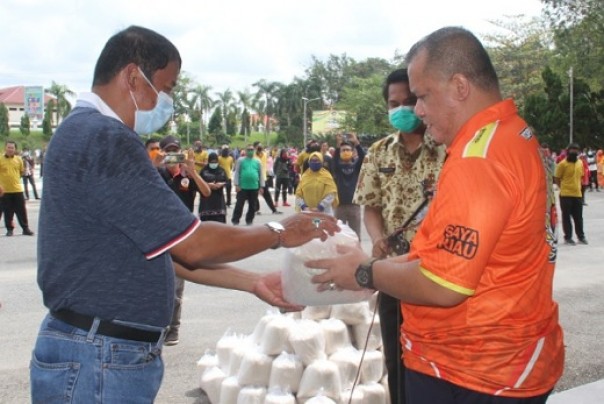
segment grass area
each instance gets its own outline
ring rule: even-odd
[[[39,149],[43,149],[49,141],[44,136],[41,130],[34,131],[32,130],[29,135],[24,135],[17,129],[11,129],[9,137],[2,139],[5,140],[14,140],[17,144],[19,151],[26,147],[32,150]],[[263,132],[253,132],[246,141],[242,135],[236,135],[231,137],[230,146],[233,148],[237,147],[241,148],[246,146],[246,143],[254,143],[255,141],[259,141],[264,145],[275,145],[279,134],[272,132],[268,135],[268,143]],[[155,134],[154,137],[162,138],[162,135]],[[209,144],[212,147],[219,147],[220,145]],[[186,142],[186,137],[183,141],[183,147]],[[192,144],[193,139],[190,139]],[[147,137],[142,138],[146,139]]]

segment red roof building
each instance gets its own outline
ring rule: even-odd
[[[20,127],[21,119],[25,113],[25,86],[14,86],[12,87],[0,88],[0,103],[3,103],[7,108],[9,112],[9,127]],[[54,97],[45,93],[44,96],[44,107],[46,107],[49,101],[54,99]],[[32,126],[41,126],[41,122],[31,122]],[[54,117],[53,115],[53,127],[54,125]]]

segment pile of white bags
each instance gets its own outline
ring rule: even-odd
[[[379,316],[375,315],[375,321],[372,327],[374,302],[362,301],[354,304],[308,307],[300,313],[282,314],[273,309],[261,318],[250,335],[235,335],[228,332],[217,342],[214,353],[208,351],[197,361],[201,372],[200,386],[206,393],[212,404],[239,404],[256,403],[279,404],[348,403],[352,395],[351,403],[389,404],[388,388],[380,335]],[[368,347],[359,371],[360,360],[367,339]],[[351,391],[356,377],[359,377],[355,390]]]

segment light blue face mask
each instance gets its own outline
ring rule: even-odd
[[[209,167],[212,169],[216,169],[218,167],[218,163],[209,163]]]
[[[393,108],[389,110],[389,120],[391,125],[396,129],[404,133],[410,133],[414,131],[421,123],[421,121],[414,112],[412,106],[398,106],[400,107]]]
[[[156,104],[154,108],[150,110],[139,110],[137,103],[131,91],[130,92],[131,97],[136,107],[134,127],[134,131],[140,135],[145,135],[153,133],[163,127],[173,114],[174,113],[173,100],[169,95],[162,91],[158,92],[156,89],[139,67],[140,73],[155,92],[158,95]]]

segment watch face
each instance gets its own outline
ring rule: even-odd
[[[358,281],[359,285],[364,286],[368,285],[370,281],[370,277],[369,273],[366,268],[359,268],[356,275],[357,283]]]
[[[281,223],[277,222],[270,222],[266,224],[273,230],[279,232],[281,232],[285,230],[285,229]]]

